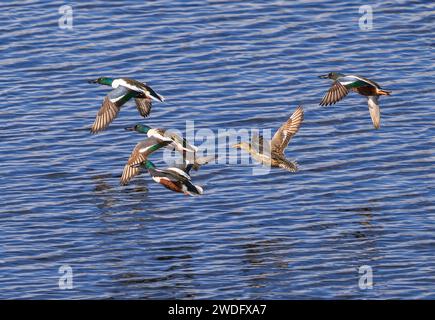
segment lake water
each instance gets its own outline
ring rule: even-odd
[[[0,177],[0,298],[52,299],[153,298],[334,299],[435,298],[435,154],[434,27],[435,5],[433,1],[372,1],[373,21],[372,30],[360,30],[360,6],[369,4],[365,1],[278,1],[250,2],[218,1],[88,2],[71,2],[73,22],[72,29],[59,28],[60,9],[64,1],[0,3],[1,30],[0,37],[0,131]],[[277,129],[300,103],[305,109],[305,122],[286,150],[286,156],[299,162],[300,171],[295,174],[273,169],[268,175],[253,175],[254,164],[214,163],[192,174],[194,182],[204,186],[204,196],[189,197],[166,190],[144,173],[126,187],[119,186],[120,173],[134,145],[143,138],[122,128],[140,122],[159,127],[186,130],[186,121],[194,121],[195,130]],[[100,76],[128,77],[147,82],[167,99],[167,103],[155,103],[150,118],[142,119],[130,101],[118,117],[102,134],[92,135],[88,131],[108,89],[85,82]],[[373,130],[365,98],[352,93],[337,104],[326,108],[317,106],[331,82],[317,77],[330,71],[360,74],[376,81],[394,94],[380,99],[382,119],[381,130]],[[72,290],[58,285],[63,279],[72,273]],[[372,289],[358,285],[372,271]],[[152,158],[162,168],[161,153]]]

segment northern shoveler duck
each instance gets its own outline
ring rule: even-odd
[[[334,104],[344,98],[349,92],[351,90],[367,97],[369,110],[373,124],[377,130],[380,126],[380,110],[378,100],[380,95],[390,95],[391,91],[383,90],[376,82],[357,75],[346,75],[336,72],[331,72],[327,74],[319,76],[321,78],[328,78],[334,80],[333,84],[320,103],[321,106],[326,106]]]
[[[151,161],[147,160],[144,165],[148,171],[154,181],[161,184],[168,189],[176,192],[183,193],[186,195],[199,195],[203,194],[203,189],[201,186],[195,185],[192,183],[190,175],[184,170],[178,168],[172,167],[162,170],[155,167],[155,166]]]
[[[123,105],[132,98],[134,98],[136,103],[137,108],[141,116],[146,117],[150,114],[152,103],[152,99],[157,101],[164,102],[164,97],[155,92],[151,87],[144,83],[128,78],[120,78],[116,79],[105,77],[101,77],[95,80],[89,80],[88,83],[95,83],[110,86],[115,90],[110,91],[104,99],[101,107],[97,114],[96,118],[90,131],[96,133],[105,129],[106,129],[118,114],[122,105]]]
[[[295,172],[298,170],[297,163],[289,160],[285,158],[284,151],[292,137],[296,134],[300,127],[304,116],[304,112],[302,107],[298,106],[292,115],[279,129],[274,135],[271,141],[266,140],[261,136],[252,137],[251,143],[243,142],[233,145],[234,148],[242,149],[250,153],[253,158],[264,165],[268,166],[281,168],[291,172]]]
[[[137,124],[134,126],[125,128],[125,130],[139,132],[137,133],[145,134],[149,137],[153,137],[158,139],[162,141],[168,141],[172,143],[170,145],[180,152],[187,151],[185,152],[195,153],[198,149],[197,147],[187,142],[187,140],[174,133],[162,128],[152,128],[146,125]]]
[[[124,167],[122,175],[120,181],[121,185],[125,185],[135,176],[139,174],[140,170],[140,164],[145,163],[149,155],[155,151],[166,146],[172,142],[166,141],[162,141],[153,137],[152,137],[138,143],[133,150],[128,160],[126,165]]]
[[[182,170],[190,171],[190,169],[199,170],[200,167],[208,163],[216,158],[216,156],[202,157],[197,157],[196,153],[190,154],[187,158],[186,154],[186,150],[198,150],[195,146],[188,144],[186,140],[174,134],[165,135],[164,133],[160,132],[160,134],[149,134],[152,129],[148,126],[139,124],[132,127],[126,128],[126,130],[131,130],[150,135],[148,139],[138,143],[133,150],[124,168],[120,183],[123,185],[127,185],[131,179],[140,173],[140,167],[144,167],[147,158],[150,153],[163,147],[170,148],[174,148],[174,142],[175,144],[175,149],[183,155],[183,159]],[[152,146],[156,146],[150,149],[148,147]],[[169,136],[173,138],[170,139],[166,138]],[[187,147],[183,147],[184,144]]]

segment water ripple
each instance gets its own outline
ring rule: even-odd
[[[58,29],[60,0],[46,5],[36,1],[0,3],[4,31],[0,34],[2,97],[0,104],[1,203],[0,222],[3,233],[0,242],[0,298],[225,298],[267,299],[310,298],[434,298],[435,164],[433,37],[434,2],[418,1],[409,6],[403,1],[384,1],[373,4],[374,30],[365,32],[358,29],[359,7],[366,2],[284,1],[255,2],[213,1],[162,1],[154,1],[152,6],[133,2],[113,3],[98,1],[73,5],[74,19],[73,31]],[[205,196],[193,198],[171,193],[144,175],[125,188],[118,184],[123,165],[140,136],[125,132],[123,127],[142,121],[154,126],[185,130],[186,120],[195,120],[195,130],[244,129],[278,128],[299,103],[305,107],[305,122],[285,153],[299,162],[301,171],[292,175],[274,169],[269,175],[252,176],[253,165],[211,164],[194,174],[194,180],[205,187]],[[126,76],[146,81],[168,98],[165,104],[155,104],[150,119],[140,120],[135,107],[129,104],[106,132],[93,136],[87,131],[107,89],[87,84],[85,80],[105,75]],[[382,129],[373,130],[364,97],[352,94],[339,104],[325,108],[317,106],[329,84],[316,76],[334,70],[370,76],[394,93],[381,99]],[[358,289],[359,266],[372,266],[375,284],[372,290]],[[59,269],[62,265],[71,265],[74,276],[74,290],[59,290]]]

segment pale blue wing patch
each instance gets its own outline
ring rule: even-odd
[[[129,89],[122,86],[118,86],[117,88],[109,92],[107,96],[109,100],[113,103],[115,103],[122,99],[129,91]]]

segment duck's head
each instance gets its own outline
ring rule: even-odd
[[[343,74],[336,72],[331,72],[329,73],[324,75],[320,75],[319,78],[330,79],[336,80],[337,79],[340,77],[344,76]]]
[[[249,151],[251,148],[250,144],[246,142],[242,142],[240,143],[239,143],[232,145],[232,148],[241,149]]]
[[[88,80],[88,83],[97,83],[99,84],[111,86],[114,79],[106,77],[100,77],[100,78],[93,80]]]
[[[147,134],[151,127],[150,127],[146,125],[140,124],[136,124],[135,126],[131,127],[126,127],[125,130],[130,131],[134,131],[140,133]]]

